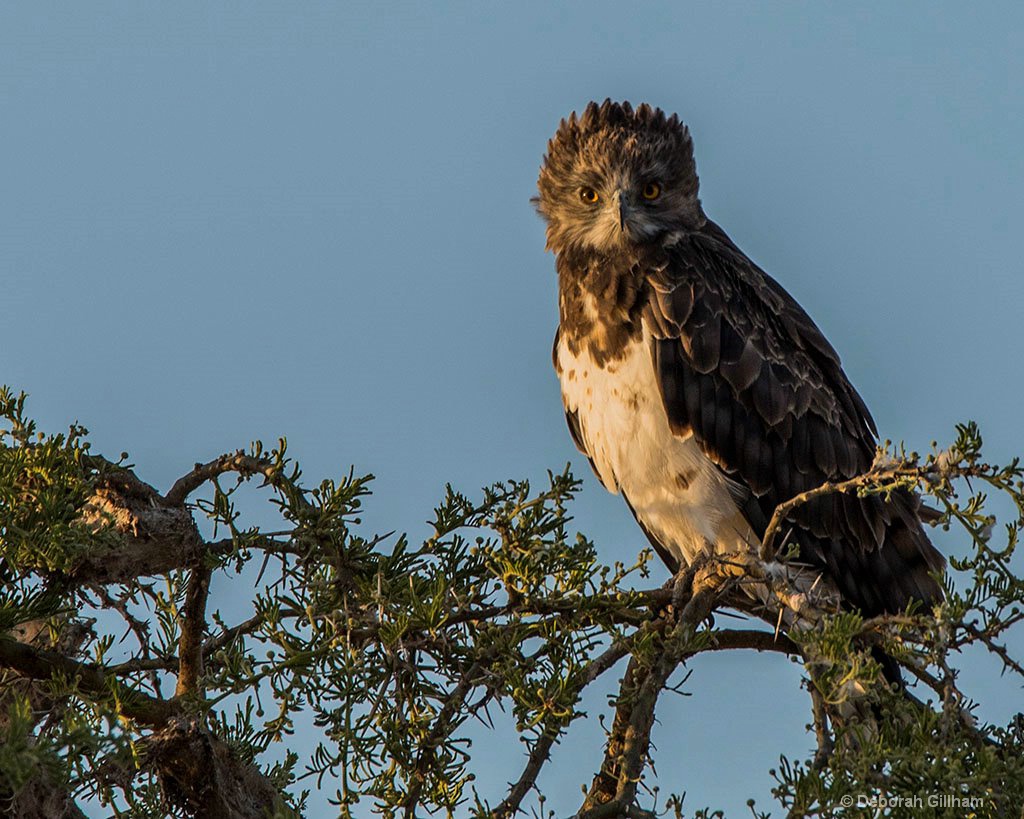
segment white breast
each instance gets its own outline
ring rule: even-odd
[[[622,357],[598,367],[584,344],[575,356],[563,337],[556,352],[565,407],[577,414],[584,443],[604,486],[614,493],[623,492],[642,523],[665,548],[687,564],[698,551],[737,552],[756,547],[757,540],[737,509],[727,478],[701,451],[691,434],[675,435],[670,428],[656,378],[646,332],[641,334],[641,339],[629,345]]]

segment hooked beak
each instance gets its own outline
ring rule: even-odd
[[[628,208],[625,200],[620,191],[617,195],[619,214],[619,219],[620,231],[625,231],[625,224],[628,212]]]

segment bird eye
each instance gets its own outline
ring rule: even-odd
[[[587,204],[594,204],[598,202],[600,197],[594,189],[587,187],[581,189],[580,193],[580,197],[583,202]]]
[[[658,198],[661,193],[661,187],[659,183],[651,181],[645,184],[642,190],[642,195],[644,199],[652,201]]]

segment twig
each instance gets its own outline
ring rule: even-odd
[[[226,629],[220,634],[205,641],[202,648],[203,658],[207,657],[229,645],[237,637],[251,633],[264,622],[264,617],[257,615],[232,627]],[[297,612],[294,616],[299,616]]]
[[[944,694],[944,685],[942,681],[915,662],[909,662],[907,663],[900,663],[900,667],[905,669],[921,682],[928,686],[941,698]]]
[[[760,554],[761,560],[768,561],[773,559],[777,551],[774,547],[774,542],[782,524],[792,511],[818,497],[834,493],[843,493],[859,489],[872,483],[904,477],[919,480],[926,480],[935,475],[935,466],[925,467],[909,466],[901,462],[873,466],[866,472],[847,480],[836,482],[826,482],[817,487],[798,494],[776,506],[762,539]]]
[[[812,680],[808,680],[807,685],[812,703],[812,714],[817,742],[817,748],[812,765],[817,770],[821,770],[826,767],[834,749],[834,741],[829,729],[825,701]]]
[[[536,779],[545,763],[549,757],[551,748],[559,735],[560,731],[545,730],[534,744],[529,755],[527,764],[519,778],[511,787],[507,796],[494,810],[491,815],[496,819],[507,819],[518,813],[521,802],[535,785]]]
[[[484,662],[482,658],[465,671],[457,685],[449,694],[438,716],[430,733],[421,745],[413,773],[414,781],[410,787],[404,801],[404,816],[408,819],[414,819],[419,796],[425,783],[429,766],[433,759],[438,743],[444,738],[463,703],[484,669]]]
[[[1011,657],[1006,647],[998,644],[993,641],[990,636],[980,630],[971,623],[965,623],[961,626],[976,639],[981,641],[990,651],[998,655],[1002,661],[1005,668],[1009,668],[1019,675],[1024,677],[1024,667]]]
[[[585,666],[581,676],[583,681],[581,687],[588,685],[612,667],[620,660],[630,653],[639,637],[646,631],[642,628],[627,638],[615,642],[600,655]]]
[[[155,693],[161,696],[161,689],[159,675],[155,671],[165,669],[165,663],[152,664],[153,660],[150,654],[150,639],[149,623],[139,619],[132,614],[128,607],[128,603],[123,593],[121,597],[116,599],[101,585],[97,584],[89,587],[98,597],[102,605],[113,609],[119,613],[126,622],[137,640],[142,654],[133,670],[147,670],[147,677]],[[111,668],[109,673],[117,673]]]

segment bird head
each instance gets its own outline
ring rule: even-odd
[[[613,253],[660,240],[669,232],[699,228],[704,220],[698,197],[698,181],[689,131],[674,114],[669,118],[659,109],[643,104],[634,109],[628,102],[618,103],[607,100],[601,104],[591,102],[579,117],[575,112],[562,121],[554,137],[549,141],[538,179],[539,195],[532,200],[547,224],[547,248],[559,254],[563,251]]]

